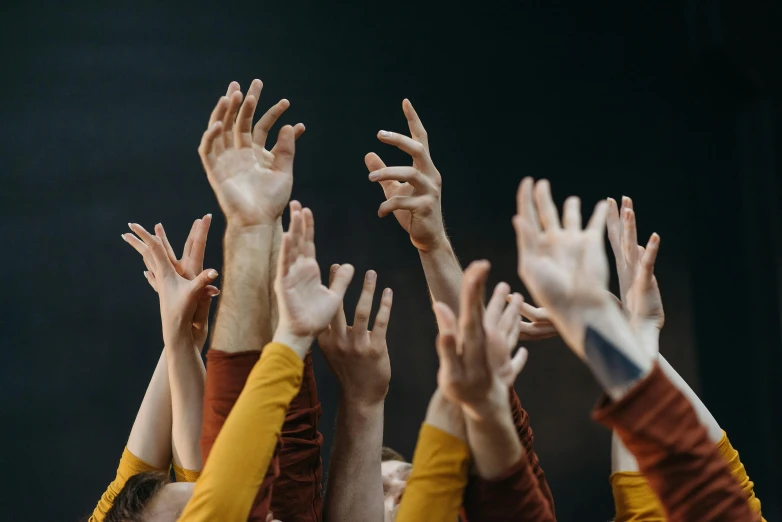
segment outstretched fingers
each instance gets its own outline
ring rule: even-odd
[[[138,235],[150,251],[154,259],[156,267],[155,272],[156,279],[169,276],[176,273],[160,238],[154,236],[145,230],[141,225],[133,223],[129,226],[133,232]]]
[[[369,329],[369,322],[377,278],[377,272],[370,270],[366,272],[361,293],[355,309],[353,328],[354,333],[361,335]]]

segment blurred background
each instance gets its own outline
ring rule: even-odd
[[[298,142],[293,196],[312,208],[318,221],[317,247],[322,267],[340,261],[379,272],[379,284],[396,290],[389,343],[394,378],[386,404],[385,442],[410,458],[436,375],[435,326],[418,254],[394,218],[377,219],[383,190],[368,181],[362,156],[374,150],[389,164],[409,164],[409,158],[376,140],[378,129],[407,132],[400,101],[409,96],[428,130],[433,158],[443,177],[444,219],[462,264],[484,257],[492,261],[491,284],[505,279],[520,291],[511,218],[516,187],[524,175],[550,178],[558,205],[571,193],[582,196],[586,214],[601,197],[633,196],[643,242],[655,230],[663,239],[657,270],[667,315],[661,352],[698,392],[740,452],[768,520],[780,520],[782,491],[782,210],[779,202],[782,161],[782,9],[778,2],[756,0],[549,2],[545,1],[453,3],[265,2],[189,3],[5,2],[0,10],[3,54],[0,211],[4,289],[0,313],[0,431],[2,474],[0,517],[5,520],[74,520],[89,513],[113,476],[136,412],[162,347],[157,297],[143,277],[142,259],[119,238],[131,220],[149,227],[161,221],[178,252],[194,218],[214,212],[205,265],[220,270],[223,220],[195,151],[214,104],[232,79],[246,88],[256,76],[265,82],[258,114],[284,96],[292,101],[283,123],[305,122],[308,130]],[[610,433],[588,417],[600,391],[586,367],[558,340],[528,344],[530,359],[516,386],[535,430],[536,448],[553,491],[560,520],[607,520],[614,515],[610,486]],[[324,465],[328,465],[338,386],[316,351],[316,370],[323,407]],[[345,302],[351,314],[360,288],[354,283]]]

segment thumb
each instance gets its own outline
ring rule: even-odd
[[[218,276],[217,270],[212,269],[208,269],[201,272],[196,278],[191,281],[191,286],[190,290],[192,294],[196,294],[200,295],[206,287],[212,283]]]
[[[212,301],[213,295],[205,294],[199,300],[196,307],[193,318],[193,327],[199,330],[203,330],[207,327],[209,313]]]
[[[273,164],[274,170],[284,172],[291,175],[293,171],[293,164],[295,152],[295,130],[289,125],[285,125],[279,132],[277,142],[274,147],[275,157]]]
[[[526,364],[528,357],[529,353],[527,349],[523,347],[521,347],[514,356],[511,360],[511,370],[512,380],[514,381]]]

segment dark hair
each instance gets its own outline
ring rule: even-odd
[[[391,448],[383,446],[381,452],[381,461],[385,462],[386,461],[395,461],[408,462],[400,453],[396,451]]]
[[[130,478],[116,497],[111,508],[105,517],[104,522],[143,522],[143,513],[149,502],[159,490],[169,482],[169,478],[164,472],[152,471],[136,474]]]

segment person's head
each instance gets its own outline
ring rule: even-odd
[[[387,447],[383,447],[381,455],[381,471],[383,479],[384,494],[385,500],[384,504],[385,522],[391,522],[395,519],[396,513],[407,483],[412,467],[401,454],[392,449]]]
[[[180,516],[185,506],[192,495],[194,483],[182,482],[171,482],[168,476],[162,472],[146,472],[135,475],[129,479],[115,499],[112,507],[105,517],[104,522],[175,522]]]

